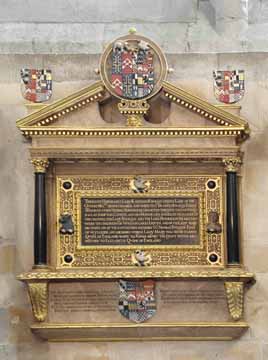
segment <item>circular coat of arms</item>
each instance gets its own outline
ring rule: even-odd
[[[100,74],[103,82],[110,93],[115,96],[121,99],[137,100],[141,99],[145,100],[156,94],[160,89],[167,75],[167,61],[162,51],[154,42],[147,38],[136,34],[130,34],[117,39],[108,45],[101,57],[100,64]]]

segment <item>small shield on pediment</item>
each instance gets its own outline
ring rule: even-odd
[[[245,90],[245,79],[244,70],[237,70],[229,71],[213,71],[214,83],[214,93],[217,100],[224,103],[228,104],[235,103],[239,101],[243,98]]]
[[[47,101],[51,98],[52,94],[52,74],[51,70],[41,69],[27,69],[23,68],[25,69],[21,69],[21,90],[23,97],[27,100],[35,103],[39,103]]]
[[[145,321],[151,318],[156,312],[155,284],[155,281],[152,280],[136,281],[120,280],[119,285],[120,289],[119,304],[119,310],[122,315],[131,321],[136,323],[140,323]]]

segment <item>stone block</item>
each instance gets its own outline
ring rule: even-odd
[[[254,24],[267,23],[268,19],[268,4],[267,0],[249,0],[248,3],[248,18],[249,24]]]
[[[10,319],[8,311],[5,309],[0,308],[0,325],[1,323],[0,330],[0,344],[7,344],[9,339],[10,325]],[[4,349],[0,347],[0,356],[2,351],[4,354]],[[0,357],[1,360],[2,360],[2,357]]]
[[[264,305],[267,303],[251,302],[247,304],[246,305],[245,309],[247,321],[250,323],[250,331],[251,337],[252,339],[264,342],[268,342],[267,323],[268,325],[268,310],[267,306]]]
[[[17,281],[14,275],[10,274],[0,274],[0,286],[1,290],[0,295],[0,307],[5,308],[18,304],[23,304],[27,303],[28,305],[27,293],[24,285],[23,285]]]
[[[8,245],[6,246],[1,246],[0,249],[0,273],[10,273],[14,271],[15,253],[16,250],[15,245]]]
[[[257,239],[258,243],[255,251],[261,251],[262,246],[268,245],[267,239],[268,235],[267,221],[265,213],[268,191],[266,184],[264,180],[268,175],[268,166],[267,161],[263,161],[251,161],[245,162],[244,171],[244,177],[242,187],[243,218],[244,237],[246,242],[249,241],[254,241]],[[260,264],[256,263],[258,267],[263,260],[258,258],[257,261],[260,261]],[[249,254],[250,259],[254,260],[253,254]],[[252,214],[254,214],[254,221],[252,221]],[[260,250],[257,250],[259,246]]]
[[[17,355],[16,346],[7,344],[1,344],[0,347],[0,359],[3,360],[17,360]]]
[[[268,343],[266,343],[262,345],[262,354],[263,360],[268,359]]]
[[[30,0],[26,3],[22,1],[11,0],[9,1],[1,0],[0,3],[1,12],[0,17],[0,22],[24,22],[47,23],[75,23],[118,22],[122,23],[133,22],[191,22],[196,20],[197,0],[182,0],[178,1],[174,0],[147,0],[146,2],[142,0],[129,1],[121,0],[94,0],[58,1],[48,0],[45,2],[41,0]]]
[[[247,0],[234,0],[236,1],[230,0],[219,1],[215,0],[210,0],[210,2],[215,9],[216,18],[218,19],[227,18],[228,20],[238,18],[247,18]]]
[[[256,276],[256,284],[249,289],[246,293],[246,302],[247,304],[254,303],[261,303],[265,306],[268,302],[268,273],[257,273]]]

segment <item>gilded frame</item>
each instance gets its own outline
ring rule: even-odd
[[[75,226],[74,235],[60,235],[58,222],[57,227],[57,268],[109,268],[113,267],[120,268],[126,267],[130,268],[134,266],[131,260],[131,254],[137,249],[143,249],[149,252],[152,257],[151,267],[184,266],[211,266],[223,267],[225,263],[225,255],[224,212],[223,175],[217,175],[146,175],[145,178],[154,184],[154,190],[150,190],[144,194],[134,194],[128,185],[134,177],[125,175],[102,176],[92,175],[80,175],[64,176],[56,176],[57,210],[57,220],[63,212],[72,214]],[[80,198],[89,196],[98,197],[134,197],[160,197],[185,196],[199,198],[200,243],[196,245],[145,245],[141,246],[129,245],[114,245],[82,246],[80,241],[81,227],[81,219]],[[218,210],[223,230],[222,234],[208,234],[205,229],[208,217],[208,211]],[[219,260],[213,264],[208,260],[211,253],[217,253]],[[208,180],[214,180],[218,186],[212,190],[207,187]],[[68,180],[74,185],[68,190],[64,190],[62,183]],[[68,264],[64,262],[64,257],[69,253],[75,260]]]

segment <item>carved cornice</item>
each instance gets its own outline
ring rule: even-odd
[[[33,113],[17,121],[17,127],[20,129],[26,127],[45,127],[56,121],[60,118],[93,102],[101,100],[104,96],[105,89],[101,81],[99,81],[80,90],[76,92],[71,95],[64,98],[56,101],[46,106],[40,110]]]
[[[225,288],[228,306],[229,312],[233,320],[237,321],[241,319],[243,315],[244,292],[244,283],[240,281],[241,282],[225,282]]]
[[[58,119],[76,110],[80,109],[93,101],[101,101],[105,95],[105,89],[103,83],[99,81],[71,95],[46,106],[43,108],[17,121],[17,125],[24,135],[28,137],[36,136],[61,137],[89,137],[87,136],[102,137],[151,137],[155,136],[174,137],[219,137],[232,136],[237,138],[241,141],[245,140],[249,135],[248,123],[238,116],[230,113],[199,98],[165,81],[163,83],[163,91],[168,98],[178,104],[215,123],[216,127],[205,126],[201,127],[165,128],[147,128],[139,129],[113,128],[109,129],[101,128],[94,128],[90,129],[53,127],[49,126]],[[123,107],[120,111],[124,111]]]
[[[57,160],[66,159],[77,159],[83,161],[110,161],[114,161],[118,160],[123,161],[164,161],[173,162],[177,160],[180,161],[205,161],[222,162],[223,158],[241,156],[239,148],[240,147],[234,146],[233,147],[219,148],[174,148],[167,149],[159,148],[152,148],[148,149],[144,148],[127,149],[121,148],[108,148],[98,149],[63,147],[56,148],[42,147],[41,148],[35,147],[30,149],[30,151],[32,158],[41,157],[45,157]]]
[[[31,161],[32,165],[33,164],[35,171],[35,173],[45,173],[49,165],[49,160],[46,158],[33,158]]]
[[[221,108],[217,107],[202,99],[166,81],[163,81],[163,89],[165,96],[175,103],[184,107],[211,121],[215,122],[220,125],[228,127],[235,126],[242,126],[248,136],[248,123],[240,117],[236,115],[230,113],[226,111]]]
[[[32,306],[32,310],[35,318],[38,322],[41,322],[45,320],[47,315],[48,292],[48,286],[47,282],[28,282],[28,291],[30,298]]]
[[[20,129],[23,135],[27,137],[32,137],[36,136],[41,137],[83,137],[106,138],[112,137],[123,138],[133,137],[138,138],[159,138],[163,137],[167,138],[188,137],[196,137],[200,138],[213,137],[243,137],[244,126],[240,126],[224,127],[225,126],[207,127],[193,127],[189,128],[185,127],[177,128],[136,128],[132,129],[126,128],[94,128],[90,129],[74,128],[60,127],[62,128],[33,126],[31,127],[21,127]]]
[[[237,172],[239,169],[242,163],[241,158],[239,157],[231,157],[233,158],[229,158],[223,159],[223,160],[225,167],[226,172]]]

